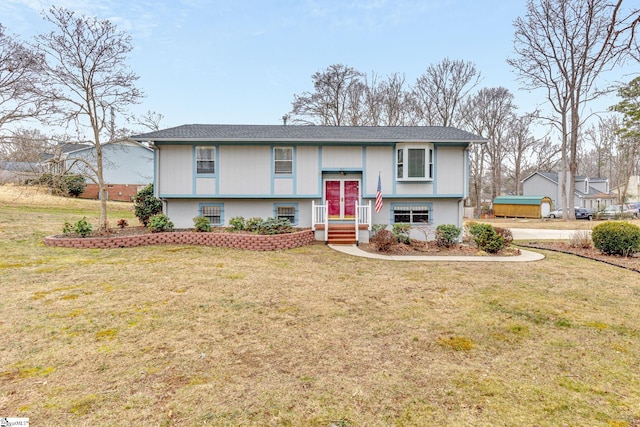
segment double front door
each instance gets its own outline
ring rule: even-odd
[[[328,213],[329,219],[351,219],[355,218],[356,203],[360,197],[359,180],[345,179],[327,179],[325,182],[325,200],[328,207]]]

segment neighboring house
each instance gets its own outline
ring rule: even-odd
[[[640,201],[640,176],[635,175],[630,176],[627,186],[625,202],[635,202]],[[621,196],[624,191],[623,187],[616,187],[611,190],[617,196]]]
[[[35,162],[24,162],[4,161],[0,161],[0,184],[11,182],[12,183],[18,183],[23,184],[29,180],[37,178],[41,175],[41,168],[39,164]]]
[[[134,140],[125,139],[106,143],[102,145],[103,161],[103,176],[109,200],[131,201],[141,187],[152,182],[154,173],[153,149]],[[56,152],[45,154],[43,158],[46,168],[53,173],[62,173],[66,171],[85,175],[87,179],[87,187],[80,197],[87,198],[98,198],[98,186],[94,174],[83,161],[89,162],[92,166],[96,164],[96,151],[94,146],[90,144],[64,144],[57,147]]]
[[[192,228],[195,216],[206,216],[212,225],[227,225],[232,217],[288,218],[296,227],[310,227],[315,230],[317,240],[337,241],[337,229],[342,228],[353,235],[345,240],[367,242],[372,224],[408,223],[429,229],[438,224],[462,225],[464,199],[468,196],[469,165],[468,148],[471,143],[485,143],[484,139],[464,131],[447,127],[342,127],[263,125],[195,125],[182,126],[134,136],[135,140],[152,144],[155,148],[155,193],[163,202],[164,211],[178,228]],[[374,210],[379,181],[384,207],[378,212]]]
[[[600,210],[609,205],[616,203],[616,195],[610,192],[608,178],[591,178],[583,176],[575,176],[575,190],[573,198],[573,207],[583,207],[595,210]],[[527,196],[540,195],[546,195],[552,199],[554,209],[563,208],[562,203],[562,189],[559,184],[559,173],[553,172],[540,172],[538,171],[529,176],[522,181],[523,195]]]

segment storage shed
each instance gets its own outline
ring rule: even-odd
[[[499,217],[530,218],[542,218],[550,213],[552,206],[552,198],[545,196],[499,196],[494,199],[493,204],[494,216]]]

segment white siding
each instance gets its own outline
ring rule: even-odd
[[[196,189],[195,191],[197,195],[214,195],[216,191],[215,186],[216,182],[215,178],[210,178],[196,178]]]
[[[219,195],[266,195],[270,193],[271,189],[271,151],[269,146],[219,146]]]
[[[179,195],[193,194],[193,148],[190,146],[176,146],[164,145],[158,148],[159,164],[159,171],[157,179],[158,190],[158,194]]]
[[[323,169],[348,169],[363,168],[363,162],[362,147],[343,147],[325,146],[322,150],[322,165]]]
[[[103,178],[106,184],[122,184],[145,185],[153,182],[154,169],[153,162],[154,155],[152,151],[135,143],[127,142],[121,143],[110,143],[102,146],[103,160]],[[96,161],[96,152],[95,148],[91,148],[68,154],[67,164],[70,164],[73,159],[83,159],[95,167]],[[82,162],[78,162],[70,171],[93,177],[96,175],[85,166]]]
[[[274,194],[279,195],[289,195],[287,196],[293,195],[293,178],[278,178],[274,180]]]
[[[394,149],[391,147],[366,147],[366,181],[362,193],[371,195],[376,193],[379,173],[380,177],[383,195],[392,193],[394,178]]]
[[[296,191],[297,195],[316,195],[320,194],[321,190],[319,187],[319,180],[320,173],[318,167],[319,160],[318,147],[303,147],[301,146],[296,148],[296,157],[295,161],[296,173],[295,172],[296,180]]]
[[[403,182],[398,182],[396,185],[396,194],[401,195],[423,195],[427,196],[433,194],[433,187],[434,187],[432,182],[419,183]]]
[[[445,195],[450,194],[463,194],[465,189],[464,187],[465,165],[464,152],[461,147],[453,147],[449,148],[441,147],[437,147],[437,166],[436,170],[437,176],[435,177],[437,184],[437,193]]]

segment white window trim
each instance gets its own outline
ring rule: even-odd
[[[402,143],[396,145],[395,153],[396,171],[396,180],[401,182],[424,181],[428,182],[433,181],[434,167],[434,151],[433,144],[428,143],[426,144],[412,144]],[[409,177],[409,150],[414,150],[416,149],[425,151],[425,177]],[[403,153],[402,176],[398,177],[398,166],[397,162],[398,158],[398,153],[401,149]]]
[[[283,176],[292,176],[294,167],[293,162],[294,154],[294,150],[292,146],[273,146],[273,169],[274,175]],[[291,159],[287,160],[280,160],[276,158],[276,151],[279,149],[285,149],[290,150],[291,154]],[[289,162],[291,166],[291,171],[287,172],[278,172],[276,166],[276,162]]]

